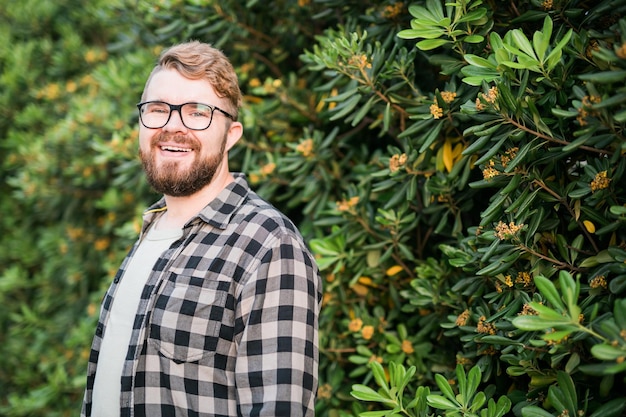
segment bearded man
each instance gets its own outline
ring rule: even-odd
[[[321,297],[321,283],[318,269],[298,230],[291,221],[250,189],[243,174],[229,172],[228,152],[244,134],[238,115],[242,100],[235,69],[221,51],[197,41],[176,45],[163,52],[147,81],[139,105],[139,152],[149,184],[164,197],[146,211],[140,234],[104,296],[90,355],[82,415],[97,417],[146,416],[313,416],[318,382],[318,319]]]

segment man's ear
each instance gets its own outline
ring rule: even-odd
[[[242,137],[243,133],[243,125],[239,122],[235,121],[231,123],[227,133],[225,151],[228,152],[238,141]]]

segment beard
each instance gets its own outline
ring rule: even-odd
[[[222,139],[219,152],[203,157],[199,154],[202,146],[196,139],[181,135],[171,136],[162,133],[152,138],[149,151],[144,153],[140,147],[139,154],[148,182],[156,192],[173,197],[186,197],[194,194],[210,183],[222,162],[226,143],[226,134]],[[190,167],[183,169],[178,161],[164,161],[157,165],[156,160],[156,150],[165,139],[180,144],[186,144],[191,146],[196,155]]]

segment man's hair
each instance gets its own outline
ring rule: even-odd
[[[151,73],[146,83],[147,87],[153,75],[163,69],[174,69],[187,78],[196,80],[203,79],[210,83],[218,96],[227,100],[226,110],[237,119],[242,102],[242,96],[237,76],[232,65],[224,53],[208,44],[197,41],[192,41],[172,46],[161,53],[157,64]]]

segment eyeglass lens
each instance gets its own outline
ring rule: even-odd
[[[213,107],[199,103],[187,103],[180,106],[173,105],[163,102],[149,102],[141,105],[140,109],[140,116],[143,124],[148,128],[161,128],[165,126],[171,118],[171,114],[173,110],[178,110],[183,123],[187,128],[195,130],[203,130],[208,128],[211,124],[213,113]]]

